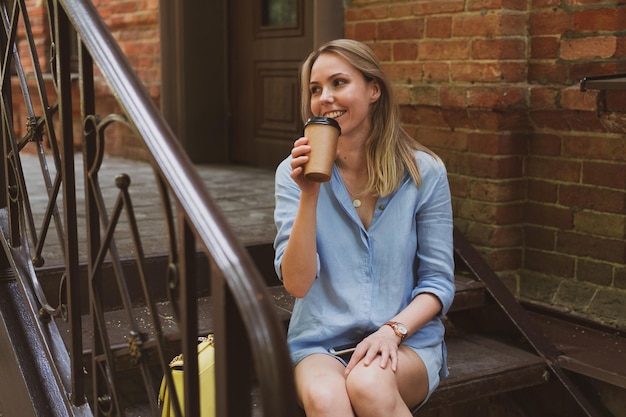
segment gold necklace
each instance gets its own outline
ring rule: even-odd
[[[348,187],[346,182],[344,180],[344,185],[349,194],[349,196],[354,199],[352,199],[352,203],[353,207],[358,208],[362,205],[362,202],[359,197],[362,197],[362,195],[358,195],[354,193],[352,193]]]

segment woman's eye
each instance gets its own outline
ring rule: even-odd
[[[341,86],[347,83],[347,81],[343,79],[338,79],[334,80],[334,85],[337,86]]]
[[[311,87],[310,89],[310,93],[313,95],[318,93],[322,90],[318,87]]]

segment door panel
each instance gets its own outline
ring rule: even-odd
[[[343,32],[343,26],[334,24],[332,29],[314,27],[314,14],[320,0],[230,0],[229,5],[229,79],[231,160],[234,162],[273,168],[289,154],[294,140],[302,135],[302,123],[300,113],[300,97],[298,77],[300,65],[315,45],[316,33],[333,33],[339,38]],[[342,1],[332,0],[335,5],[341,6]]]

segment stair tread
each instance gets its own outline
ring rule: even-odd
[[[626,389],[626,361],[622,360],[626,347],[626,337],[620,332],[616,330],[594,328],[583,324],[536,312],[531,312],[531,317],[545,335],[563,355],[559,356],[559,364],[564,368],[611,384]]]
[[[537,355],[515,346],[510,345],[492,338],[475,334],[465,334],[446,338],[450,376],[442,380],[440,385],[424,408],[434,408],[444,405],[515,390],[541,384],[547,381],[547,368],[543,360]]]
[[[474,307],[480,307],[483,295],[483,284],[470,278],[462,276],[456,276],[456,295],[452,310]],[[108,331],[111,348],[115,350],[123,350],[128,343],[129,337],[129,326],[121,325],[127,321],[127,313],[121,309],[104,312],[104,316]],[[180,337],[171,304],[166,301],[156,303],[164,338],[169,341],[178,341]],[[273,301],[274,306],[281,321],[287,323],[293,308],[294,298],[280,285],[267,287]],[[198,297],[199,331],[200,335],[208,333],[213,329],[213,323],[209,296]],[[138,332],[150,335],[154,333],[148,308],[144,306],[133,307],[133,314]],[[82,319],[84,354],[91,354],[92,333],[91,318],[86,314]],[[64,321],[56,320],[62,336],[69,336],[69,327]]]

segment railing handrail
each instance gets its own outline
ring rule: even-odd
[[[295,407],[295,390],[284,328],[277,315],[263,279],[248,253],[234,234],[191,161],[94,6],[89,0],[48,0],[52,28],[55,64],[52,69],[58,101],[51,113],[58,113],[63,155],[56,169],[61,172],[65,218],[66,248],[71,247],[65,257],[67,280],[68,313],[73,341],[70,346],[71,376],[81,376],[68,388],[75,406],[82,406],[83,397],[81,326],[78,307],[81,302],[79,292],[75,182],[73,158],[71,96],[69,86],[69,26],[73,27],[79,38],[81,107],[84,113],[82,123],[90,129],[98,118],[93,114],[93,66],[98,68],[125,116],[106,118],[103,126],[116,119],[131,128],[146,147],[159,187],[166,187],[164,199],[166,218],[170,219],[169,198],[170,192],[177,205],[179,243],[182,257],[180,279],[181,301],[198,296],[190,288],[195,289],[194,260],[196,243],[211,259],[219,272],[211,281],[211,291],[223,313],[215,320],[217,372],[217,412],[238,407],[237,400],[218,382],[227,380],[229,388],[243,371],[232,372],[225,366],[238,363],[227,350],[243,340],[245,357],[253,366],[262,397],[263,409],[267,415],[285,416],[293,414]],[[86,191],[87,228],[97,237],[89,236],[89,267],[100,267],[105,254],[110,250],[112,259],[118,255],[107,226],[104,248],[100,247],[100,227],[108,222],[106,213],[101,213],[98,184]],[[180,329],[183,336],[183,352],[186,356],[185,379],[187,412],[197,410],[198,388],[194,381],[197,328],[196,301],[192,301],[189,308],[183,309]],[[103,351],[104,362],[113,358],[107,348],[106,332],[103,328],[102,313],[92,313],[94,341]],[[10,22],[6,22],[10,43],[15,42],[17,19],[20,9],[26,13],[24,0],[16,0]],[[85,132],[85,163],[93,164],[100,156],[93,146],[93,132]],[[127,178],[122,180],[120,199],[123,205],[116,205],[116,216],[125,207],[133,216],[127,188]],[[15,161],[15,175],[19,175],[19,147],[13,139],[6,154],[0,150],[0,155]],[[89,295],[94,296],[101,273],[89,270]],[[233,320],[244,325],[235,338],[224,334],[226,326]],[[137,257],[145,298],[150,294],[143,278],[143,253],[139,243]],[[22,215],[17,203],[13,201],[7,222],[16,225],[15,218]],[[49,106],[44,104],[45,125],[53,129]],[[38,332],[43,344],[48,342],[46,330]],[[234,304],[236,308],[232,317],[224,312]],[[65,372],[68,364],[62,361],[55,365]],[[145,300],[155,315],[154,300]],[[154,339],[161,344],[162,333],[158,330]],[[107,393],[96,401],[108,404]],[[38,87],[42,100],[45,95],[41,81]],[[35,64],[38,82],[42,76],[40,68]],[[51,206],[56,206],[55,195],[49,196]],[[6,72],[1,88],[8,88]],[[31,38],[32,60],[37,61]],[[29,23],[25,21],[27,36],[31,36]],[[93,384],[98,384],[98,375],[94,371]],[[45,300],[39,294],[37,302],[44,304]],[[142,377],[149,380],[144,366]],[[92,176],[85,167],[85,176]],[[27,239],[22,235],[13,240]],[[142,335],[137,335],[140,347]],[[156,317],[155,328],[160,326]],[[160,354],[161,365],[166,367]],[[169,254],[177,259],[179,254]]]
[[[144,142],[150,152],[155,167],[165,180],[185,214],[197,238],[210,253],[224,276],[235,297],[250,338],[253,355],[257,356],[258,376],[265,395],[269,394],[268,388],[275,384],[274,393],[288,396],[292,394],[291,365],[290,361],[276,361],[272,359],[289,357],[286,344],[276,342],[284,339],[284,332],[268,298],[259,301],[259,294],[266,294],[264,282],[247,253],[235,237],[180,143],[136,75],[127,58],[90,1],[74,0],[59,0],[74,28],[129,119],[133,121],[140,137],[149,139]],[[262,361],[258,354],[279,350]]]

